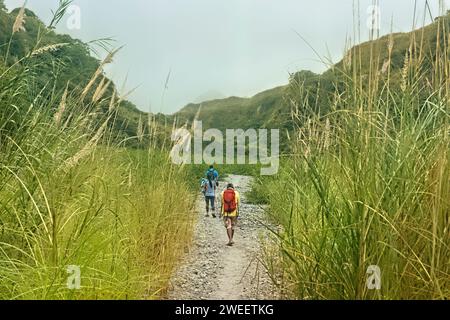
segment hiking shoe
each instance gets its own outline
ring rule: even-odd
[[[213,216],[211,217],[216,218],[216,215],[214,214],[211,215]]]

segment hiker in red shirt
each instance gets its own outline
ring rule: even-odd
[[[240,197],[239,192],[235,191],[234,185],[230,183],[227,187],[227,189],[222,192],[222,214],[224,221],[225,226],[227,230],[227,234],[229,239],[228,246],[232,246],[234,243],[233,239],[239,213]]]

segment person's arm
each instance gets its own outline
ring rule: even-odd
[[[237,207],[236,205],[237,209],[236,207],[237,212],[236,213],[238,218],[240,215],[240,195],[241,194],[237,193],[236,197],[236,201]]]

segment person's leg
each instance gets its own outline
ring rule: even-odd
[[[209,199],[206,195],[205,197],[206,205],[206,217],[209,217]]]
[[[211,197],[211,198],[210,202],[211,200],[212,215],[215,219],[216,218],[215,209],[215,197]]]
[[[219,218],[223,218],[222,211],[222,209],[221,198],[219,197],[216,198],[217,204],[216,202],[217,206],[216,204],[217,209],[219,212]]]
[[[232,244],[232,222],[231,218],[227,217],[226,220],[226,225],[228,238],[229,240],[228,245],[231,246]]]
[[[234,244],[234,237],[236,222],[236,218],[234,217],[232,218],[230,218],[231,230],[231,236],[230,243],[233,244]]]

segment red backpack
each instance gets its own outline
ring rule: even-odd
[[[226,189],[228,190],[224,191],[223,197],[224,207],[224,212],[226,213],[230,213],[234,212],[237,208],[236,199],[236,195],[235,191],[231,189]]]

